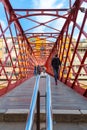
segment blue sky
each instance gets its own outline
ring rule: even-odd
[[[67,0],[67,3],[66,0],[62,0],[62,2],[59,0],[10,0],[11,4],[12,4],[13,8],[57,8],[61,6],[62,5],[64,7],[68,7],[69,6],[68,1],[70,0]],[[73,5],[73,2],[74,1],[76,0],[74,0],[72,1],[72,3]]]
[[[59,8],[57,9],[62,8],[69,8],[69,0],[9,0],[13,8],[19,9],[23,8],[28,9],[26,8],[31,9],[46,9],[44,8],[48,9],[52,9],[53,7],[53,9],[57,8],[55,9]],[[3,29],[7,26],[7,24],[4,13],[3,12],[3,6],[1,2],[0,4],[0,21],[2,25]],[[35,23],[28,20],[28,22],[26,21],[23,19],[20,20],[22,27],[23,25],[24,30],[26,30],[26,29],[34,26],[35,25],[39,25]],[[55,25],[55,27],[59,29],[60,31],[65,21],[64,19],[57,19],[59,20],[55,20],[55,21],[50,23],[49,25],[51,26]],[[50,17],[46,16],[48,17],[44,16],[46,17],[41,18],[43,17],[35,17],[34,19],[37,21],[41,22],[50,20],[53,17],[49,16]],[[40,32],[50,31],[51,31],[51,30],[43,26],[42,26],[36,29],[36,33],[37,32],[40,30],[42,31]],[[81,25],[82,19],[84,15],[83,13],[79,12],[79,15],[77,19],[78,24]],[[87,3],[83,3],[82,7],[83,7],[87,8]],[[87,29],[87,20],[84,28],[85,32]],[[74,5],[72,4],[76,1],[75,0],[71,0],[71,4]],[[75,31],[75,38],[77,34]],[[35,30],[31,30],[34,32],[35,32]],[[28,23],[26,24],[25,24],[26,22]]]

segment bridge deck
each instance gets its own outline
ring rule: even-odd
[[[54,79],[55,78],[51,77],[51,81],[52,99],[52,107],[54,115],[59,114],[69,115],[69,114],[73,115],[71,114],[83,115],[87,115],[87,99],[84,97],[80,95],[76,92],[59,81],[57,86],[55,86]],[[6,94],[1,97],[0,98],[0,114],[3,116],[0,116],[0,120],[8,120],[8,114],[16,113],[16,114],[20,113],[24,114],[26,113],[27,115],[29,107],[33,91],[33,89],[35,82],[35,77],[32,78],[26,81],[21,85],[13,90]],[[46,82],[45,78],[41,78],[40,82],[40,86],[39,91],[40,89],[40,95],[45,95],[45,87]],[[45,98],[41,97],[40,104],[41,102],[41,112],[44,113],[45,109]],[[87,116],[83,119],[87,121]],[[58,116],[59,120],[61,120],[61,117]],[[57,118],[58,117],[55,117],[55,121]],[[74,120],[76,118],[75,116]],[[73,120],[72,118],[71,120]],[[4,118],[6,119],[3,119]],[[11,119],[12,121],[12,118]]]

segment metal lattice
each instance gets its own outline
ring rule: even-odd
[[[46,70],[49,74],[53,75],[51,64],[52,57],[53,57],[55,53],[58,53],[58,55],[62,63],[61,67],[59,80],[60,80],[66,84],[80,93],[85,96],[87,96],[87,89],[86,91],[87,84],[86,79],[87,81],[87,32],[86,28],[87,22],[87,9],[83,7],[83,3],[87,5],[87,1],[85,0],[76,0],[72,7],[71,4],[71,0],[69,2],[69,6],[68,8],[58,9],[13,9],[11,3],[7,0],[1,0],[0,4],[2,4],[4,20],[6,21],[6,25],[4,28],[3,23],[1,20],[0,29],[0,95],[4,94],[24,81],[32,76],[33,76],[34,66],[38,65],[45,66]],[[79,22],[79,14],[81,14],[82,18]],[[45,32],[39,30],[42,28],[45,28]],[[60,21],[61,25],[58,24],[55,25],[55,21],[57,23]],[[85,79],[84,83],[83,83],[82,79]],[[52,26],[52,22],[54,24],[55,26]],[[21,23],[26,23],[24,27],[24,24]],[[76,35],[76,38],[73,37]],[[36,31],[38,28],[38,32]]]

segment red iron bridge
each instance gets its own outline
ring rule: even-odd
[[[66,8],[43,9],[19,8],[14,8],[14,4],[13,4],[12,0],[0,0],[0,8],[1,12],[0,21],[0,116],[0,120],[5,122],[6,121],[18,122],[19,121],[26,121],[26,124],[23,129],[27,130],[31,130],[33,126],[34,122],[36,122],[36,129],[40,130],[41,121],[46,122],[45,129],[50,130],[54,129],[58,130],[58,126],[53,126],[53,122],[83,122],[87,123],[87,0],[74,0],[74,3],[70,0],[67,1],[68,5]],[[57,54],[61,61],[61,65],[60,70],[58,81],[58,85],[55,85],[54,78],[53,70],[51,64],[52,57]],[[39,65],[41,69],[41,74],[34,75],[34,68]],[[43,72],[43,68],[45,68],[45,72]]]

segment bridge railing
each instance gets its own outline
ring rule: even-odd
[[[46,81],[46,124],[47,122],[46,130],[52,130],[53,129],[52,120],[52,112],[51,99],[51,89],[50,82],[50,78],[51,77],[47,76]]]
[[[40,76],[37,76],[36,79],[36,83],[35,84],[33,93],[31,102],[30,106],[30,110],[27,121],[25,130],[31,130],[33,125],[34,117],[35,110],[37,99],[39,87],[39,84]]]
[[[35,84],[33,93],[30,106],[30,111],[27,119],[26,126],[25,130],[32,130],[33,128],[34,121],[35,109],[37,105],[37,111],[36,126],[36,130],[40,130],[40,99],[39,84],[40,78],[39,74],[36,78],[36,83]],[[46,130],[52,130],[53,129],[52,120],[52,113],[51,98],[51,91],[50,82],[50,78],[48,74],[46,77]]]

